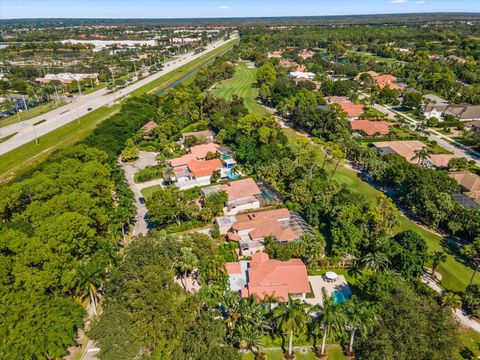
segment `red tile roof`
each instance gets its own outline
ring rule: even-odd
[[[253,255],[248,268],[248,279],[247,288],[242,291],[242,296],[247,296],[254,295],[261,300],[268,296],[275,296],[283,301],[288,301],[289,294],[301,294],[310,292],[310,287],[306,267],[300,259],[291,259],[287,261],[283,261],[270,259],[268,255],[264,253],[257,253]]]
[[[240,274],[241,272],[241,267],[239,262],[228,262],[225,264],[228,275],[229,274]]]
[[[386,86],[390,87],[389,88],[397,90],[401,88],[396,84],[394,83],[398,80],[395,76],[388,74],[384,74],[386,75],[381,75],[373,77],[374,80],[378,86],[382,89]]]
[[[220,146],[214,143],[207,144],[202,144],[193,146],[189,149],[189,153],[180,157],[168,160],[169,164],[173,167],[184,166],[188,164],[192,160],[201,160],[205,159],[206,155],[209,153],[214,153],[219,151]]]
[[[362,104],[355,104],[351,102],[341,102],[339,103],[338,103],[342,109],[347,114],[349,118],[355,117],[359,117],[363,114],[364,110],[364,105]]]
[[[364,131],[367,135],[371,136],[377,134],[386,135],[390,133],[390,128],[391,124],[381,121],[358,120],[354,120],[349,122],[353,131]]]
[[[188,164],[188,168],[194,177],[199,177],[210,176],[217,170],[221,169],[223,165],[220,159],[213,159],[211,160],[199,161],[195,160],[191,160]]]

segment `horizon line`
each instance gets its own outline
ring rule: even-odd
[[[289,16],[291,15],[267,16],[233,16],[211,17],[166,17],[162,18],[156,17],[134,17],[130,18],[120,17],[62,17],[14,18],[0,18],[0,21],[7,20],[9,21],[14,20],[77,20],[153,20],[189,20],[196,19],[200,20],[231,19],[286,19],[290,18],[294,19],[303,18],[352,17],[386,16],[405,15],[447,15],[445,14],[459,15],[463,14],[468,15],[480,16],[480,12],[471,12],[465,11],[453,12],[449,11],[445,12],[425,11],[423,12],[389,12],[381,13],[359,14],[343,14],[303,15]]]

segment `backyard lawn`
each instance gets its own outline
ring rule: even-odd
[[[255,84],[255,75],[256,69],[248,68],[245,63],[240,63],[237,67],[237,71],[233,79],[223,82],[213,93],[219,96],[230,97],[234,94],[244,97],[246,104],[250,104],[249,110],[262,114],[266,114],[265,110],[261,111],[257,108],[262,106],[256,102],[257,93],[246,83]],[[441,264],[437,270],[441,273],[443,278],[441,282],[442,286],[449,290],[456,291],[463,291],[468,284],[474,270],[459,261],[457,261],[454,254],[448,253],[446,262]],[[346,184],[351,189],[362,194],[370,201],[374,204],[376,197],[381,192],[358,177],[356,172],[340,165],[335,175],[335,179],[340,183]],[[443,250],[446,252],[449,250],[444,248],[441,237],[426,230],[400,213],[400,224],[395,231],[399,232],[407,230],[412,230],[418,232],[426,241],[430,251]],[[299,138],[305,138],[291,129],[285,128],[285,133],[292,143],[295,144]],[[474,282],[480,284],[480,275],[478,275]],[[236,90],[234,83],[239,84],[240,88]],[[249,79],[247,81],[240,79]]]
[[[337,345],[327,345],[328,360],[345,360],[346,358],[343,353],[341,347]],[[297,360],[314,360],[318,359],[315,355],[311,349],[305,350],[295,350]],[[280,349],[276,349],[274,350],[262,350],[266,355],[267,360],[284,360],[283,351]],[[250,352],[242,355],[242,360],[254,360],[254,355]]]

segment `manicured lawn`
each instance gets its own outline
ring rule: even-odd
[[[74,144],[80,141],[90,134],[97,125],[111,116],[119,110],[124,98],[120,103],[112,107],[103,107],[93,111],[80,118],[80,125],[75,121],[53,131],[41,137],[38,145],[33,141],[0,156],[0,181],[9,178],[13,178],[28,171],[47,159],[50,154],[55,150],[65,148]],[[203,64],[220,53],[225,51],[238,42],[238,38],[189,63],[172,72],[167,74],[144,86],[133,92],[132,95],[140,95],[146,92],[151,92],[155,93],[187,74],[194,69]]]
[[[152,185],[154,186],[147,187],[141,190],[142,196],[143,194],[144,199],[146,199],[152,195],[155,192],[159,190],[161,190],[161,186],[157,185]]]
[[[480,357],[480,333],[470,330],[466,331],[462,330],[460,332],[460,348],[459,353],[456,357],[456,359],[461,360],[468,359],[472,359]]]
[[[345,360],[346,358],[344,355],[340,346],[332,345],[327,345],[328,360]],[[309,350],[295,350],[297,360],[314,360],[318,359],[312,350],[308,349]],[[276,349],[274,350],[261,350],[266,354],[267,360],[284,360],[283,351],[280,349]],[[250,352],[242,355],[242,360],[250,360],[254,359],[254,355]]]
[[[65,102],[61,101],[57,104],[56,102],[52,101],[51,102],[34,107],[27,111],[25,110],[20,112],[18,116],[14,114],[4,118],[0,119],[0,127],[6,126],[14,123],[20,121],[24,121],[43,114],[47,112],[51,111],[61,106],[65,105]],[[19,116],[20,120],[17,120]]]
[[[222,82],[212,93],[216,96],[222,97],[230,101],[233,95],[237,95],[243,98],[246,106],[249,111],[263,115],[267,113],[264,107],[257,102],[258,90],[256,83],[256,73],[257,69],[253,68],[248,68],[246,63],[242,62],[237,65],[236,73],[233,78]]]

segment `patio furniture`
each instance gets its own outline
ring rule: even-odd
[[[338,275],[335,272],[329,271],[327,272],[326,272],[325,276],[326,280],[330,282],[334,282],[338,279]]]

